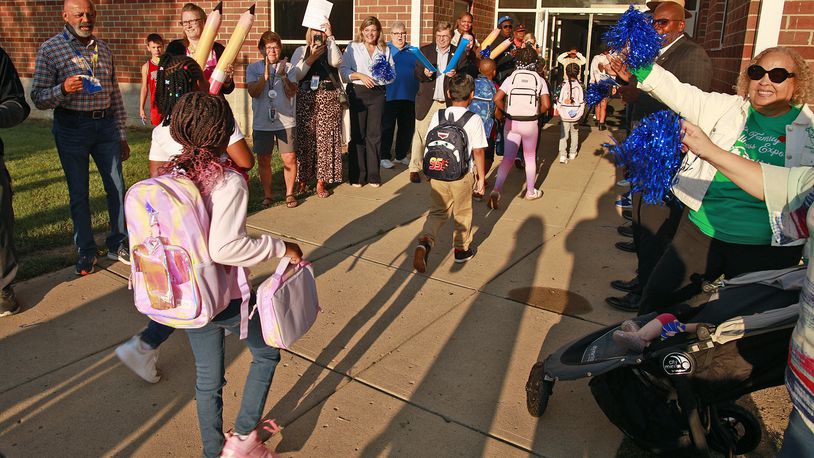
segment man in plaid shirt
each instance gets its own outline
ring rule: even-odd
[[[93,235],[89,202],[89,157],[93,158],[101,175],[107,196],[107,204],[110,221],[110,233],[107,238],[108,257],[129,264],[129,252],[127,243],[123,202],[125,188],[122,172],[122,162],[129,157],[130,151],[125,134],[126,114],[117,81],[111,51],[107,44],[92,35],[97,13],[91,0],[65,0],[62,15],[65,22],[64,29],[41,46],[37,55],[31,97],[38,110],[54,109],[53,134],[68,186],[74,239],[79,251],[76,274],[87,275],[94,271],[97,249]]]

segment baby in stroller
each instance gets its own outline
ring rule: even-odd
[[[635,321],[630,320],[626,320],[620,325],[620,329],[613,332],[612,337],[616,343],[628,349],[638,352],[642,352],[651,342],[657,338],[664,340],[681,332],[687,332],[692,333],[696,332],[698,323],[691,323],[687,324],[681,323],[672,313],[662,313],[652,320],[640,327]]]

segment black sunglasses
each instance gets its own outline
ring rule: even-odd
[[[787,78],[796,76],[795,74],[786,70],[785,68],[779,67],[768,70],[759,65],[755,64],[749,66],[747,69],[747,74],[751,80],[758,81],[762,79],[764,75],[768,73],[770,81],[777,84],[784,82]]]

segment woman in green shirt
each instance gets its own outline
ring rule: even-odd
[[[814,164],[814,115],[806,105],[812,93],[812,72],[799,54],[789,48],[777,47],[762,51],[739,76],[738,95],[704,92],[690,85],[681,83],[671,74],[657,65],[633,71],[640,89],[656,98],[707,133],[714,144],[728,152],[757,162],[786,167]],[[688,151],[677,176],[672,191],[689,209],[688,217],[680,223],[675,237],[656,266],[643,292],[639,313],[649,313],[688,299],[699,292],[703,281],[713,281],[722,276],[729,278],[746,272],[784,268],[798,264],[802,254],[802,244],[796,241],[784,246],[773,240],[769,216],[765,203],[744,192],[711,164]],[[631,75],[618,60],[611,64],[622,79],[631,79]]]

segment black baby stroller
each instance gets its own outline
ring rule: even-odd
[[[734,403],[738,398],[754,391],[783,384],[791,332],[797,320],[799,292],[805,277],[805,267],[798,267],[779,271],[756,272],[735,278],[707,291],[714,294],[702,307],[683,307],[673,312],[681,321],[700,323],[695,333],[682,333],[663,341],[654,341],[639,354],[618,345],[611,337],[619,325],[598,330],[567,345],[533,366],[526,388],[528,410],[534,417],[544,414],[556,380],[573,380],[588,377],[593,396],[607,417],[627,436],[643,448],[658,452],[672,451],[693,446],[704,454],[708,447],[727,455],[747,453],[757,447],[761,439],[761,429],[758,421],[750,412]],[[641,326],[655,317],[655,313],[637,317],[634,321]]]

